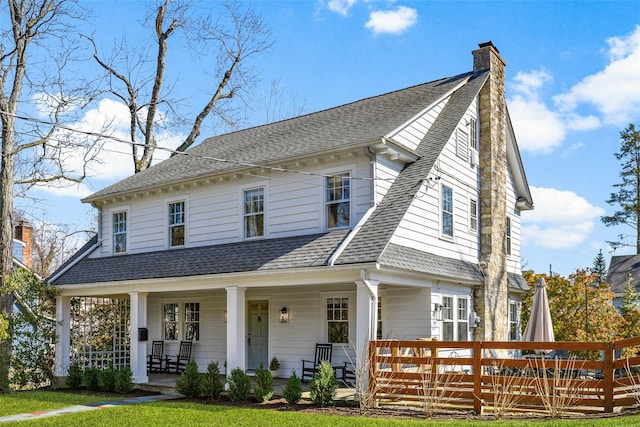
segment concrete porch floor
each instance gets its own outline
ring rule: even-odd
[[[177,393],[176,388],[176,382],[179,377],[177,374],[163,373],[151,373],[147,375],[149,379],[147,383],[135,384],[136,388],[143,390],[170,394]],[[355,396],[355,389],[347,387],[339,381],[339,387],[337,391],[336,400],[354,400]],[[287,382],[287,378],[274,378],[273,382],[274,396],[282,396],[282,391]],[[308,387],[309,383],[301,383],[303,394],[303,398],[309,399]],[[227,380],[223,374],[220,379],[223,383]]]

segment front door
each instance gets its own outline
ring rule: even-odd
[[[247,343],[248,365],[248,370],[256,370],[262,362],[264,368],[268,370],[268,331],[269,305],[267,300],[250,300],[248,314],[249,318],[248,325]]]

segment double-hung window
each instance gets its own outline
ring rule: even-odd
[[[329,343],[338,343],[349,344],[349,298],[345,297],[331,297],[327,299],[327,333]]]
[[[325,186],[326,226],[328,229],[346,227],[350,227],[350,172],[345,172],[325,177]]]
[[[443,184],[441,188],[442,193],[441,198],[441,234],[446,237],[453,238],[453,189]]]
[[[478,230],[478,204],[476,199],[470,199],[469,202],[469,227],[472,232],[477,232]]]
[[[254,189],[244,190],[244,238],[251,238],[264,236],[264,187],[259,187]]]
[[[187,302],[183,303],[172,302],[163,304],[163,318],[164,340],[171,341],[183,340],[192,341],[198,341],[200,329],[200,303],[196,302]]]
[[[520,321],[519,310],[519,303],[515,301],[509,301],[509,341],[516,341],[520,339],[520,324],[519,319]]]
[[[127,211],[122,211],[113,213],[113,253],[123,253],[127,251]]]
[[[478,148],[477,143],[477,119],[472,117],[471,119],[470,117],[470,130],[469,128],[470,134],[470,148],[477,151]]]
[[[185,245],[185,201],[180,201],[178,202],[173,202],[169,203],[168,208],[169,238],[169,246],[172,247]]]
[[[445,341],[450,341],[454,340],[454,320],[453,297],[442,297],[442,314],[443,318],[442,331],[442,339]]]

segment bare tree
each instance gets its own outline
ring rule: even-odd
[[[102,56],[93,37],[86,36],[94,48],[94,59],[107,75],[107,85],[105,93],[115,97],[127,107],[129,114],[129,134],[135,173],[147,169],[151,164],[158,145],[157,129],[168,115],[172,117],[172,124],[184,126],[186,136],[176,150],[182,152],[194,144],[199,136],[204,120],[212,117],[224,123],[233,125],[237,111],[229,101],[234,97],[242,99],[254,86],[257,73],[247,60],[271,47],[270,31],[255,12],[237,3],[225,2],[219,16],[203,14],[187,2],[164,0],[158,7],[154,22],[154,33],[156,49],[155,61],[145,48],[135,48],[128,46],[125,40],[121,41],[108,59]],[[192,117],[186,118],[176,113],[181,100],[170,98],[172,86],[165,83],[169,42],[177,33],[189,44],[191,55],[203,55],[211,75],[211,82],[202,86],[209,97],[203,107]],[[186,69],[184,62],[175,65]]]
[[[64,117],[81,105],[90,96],[85,92],[68,91],[74,78],[65,79],[64,71],[74,56],[72,29],[73,22],[84,17],[83,11],[65,0],[9,0],[0,4],[0,18],[10,25],[0,33],[0,120],[2,125],[1,144],[2,157],[0,168],[0,289],[6,289],[5,282],[12,268],[12,251],[14,192],[21,193],[38,184],[57,185],[81,181],[86,175],[85,162],[90,160],[97,154],[96,147],[87,146],[59,130]],[[8,375],[8,361],[12,350],[10,338],[0,344],[0,390],[6,387]],[[11,319],[13,308],[13,294],[4,291],[0,296],[0,318]],[[45,121],[25,120],[33,115],[35,109],[49,116]],[[79,152],[80,166],[75,160]]]

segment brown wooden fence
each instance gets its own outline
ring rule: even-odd
[[[611,412],[640,406],[640,359],[637,355],[637,349],[640,345],[640,337],[611,342],[557,342],[547,343],[507,342],[469,342],[420,340],[414,341],[378,340],[369,342],[369,391],[376,402],[446,402],[447,406],[473,410],[479,413],[490,411],[513,411],[579,412],[584,413]]]

